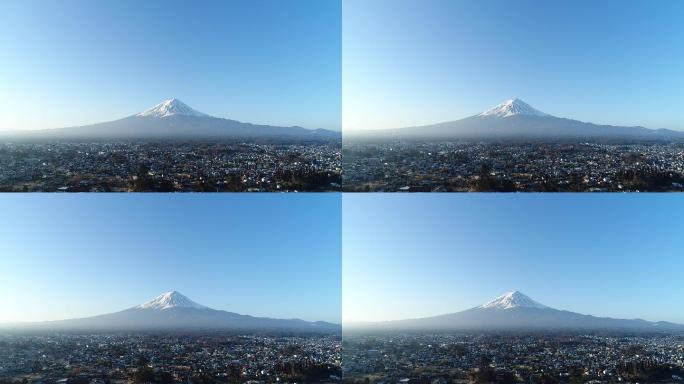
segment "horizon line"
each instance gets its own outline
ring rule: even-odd
[[[517,97],[511,97],[497,104],[474,113],[472,112],[460,117],[455,117],[445,120],[426,122],[407,123],[399,127],[393,126],[370,128],[348,127],[342,126],[342,131],[356,131],[354,132],[369,131],[396,130],[408,128],[418,128],[454,122],[465,119],[478,116],[487,111],[502,105],[510,101],[519,101],[535,109],[537,109],[529,103],[522,99]],[[684,132],[684,126],[680,126],[676,128],[653,127],[656,125],[646,124],[617,125],[616,123],[592,121],[560,116],[542,111],[539,111],[546,114],[550,117],[579,121],[585,123],[589,123],[597,125],[604,125],[620,127],[639,127],[654,130],[670,130],[680,132]]]

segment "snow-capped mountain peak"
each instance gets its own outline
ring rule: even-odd
[[[533,300],[529,297],[518,291],[511,291],[513,292],[508,292],[478,307],[479,308],[502,309],[509,309],[519,307],[543,309],[547,309],[548,307]]]
[[[144,111],[136,115],[142,117],[155,117],[160,118],[177,115],[196,117],[208,117],[209,115],[199,112],[177,99],[173,98],[164,101],[147,110]]]
[[[139,309],[154,309],[163,310],[173,308],[184,308],[205,309],[208,308],[196,303],[180,293],[176,291],[171,291],[163,293],[155,298],[136,307]]]
[[[519,99],[516,98],[507,100],[502,103],[483,112],[477,116],[509,117],[517,115],[540,116],[551,116],[547,114],[537,110],[530,106],[530,105]]]

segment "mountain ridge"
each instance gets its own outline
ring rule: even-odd
[[[199,304],[191,300],[177,291],[169,291],[141,304],[121,311],[88,317],[40,322],[31,322],[8,324],[0,324],[1,328],[26,331],[201,331],[205,330],[224,331],[288,331],[322,333],[336,333],[341,331],[341,325],[322,321],[307,321],[295,318],[291,319],[281,319],[266,317],[259,317],[221,310],[217,310]]]
[[[198,111],[177,99],[171,98],[139,113],[111,121],[78,126],[28,131],[21,131],[3,132],[3,135],[28,139],[77,139],[81,138],[92,139],[171,139],[175,138],[188,139],[257,139],[261,138],[324,141],[333,141],[341,139],[341,132],[319,128],[313,129],[304,128],[299,126],[274,126],[262,124],[255,124],[213,116]]]
[[[662,321],[648,321],[641,319],[622,319],[589,315],[563,310],[556,309],[537,302],[518,291],[513,291],[504,294],[479,306],[474,307],[457,312],[425,317],[400,320],[344,324],[354,330],[407,331],[452,331],[547,330],[623,330],[647,332],[684,332],[684,325]]]
[[[597,124],[550,115],[534,108],[520,99],[514,98],[505,101],[480,113],[460,119],[432,124],[382,130],[371,130],[350,132],[351,136],[356,138],[411,139],[417,140],[426,139],[444,140],[455,139],[561,139],[610,139],[665,140],[684,139],[684,132],[665,129],[652,129],[639,126],[621,126],[601,124]]]

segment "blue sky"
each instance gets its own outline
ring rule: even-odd
[[[165,291],[177,290],[200,304],[244,314],[340,322],[341,268],[341,196],[337,194],[286,195],[282,194],[184,195],[167,194],[121,195],[27,195],[0,195],[0,308],[0,321],[49,320],[102,314],[125,309],[142,303]]]
[[[547,113],[592,122],[684,130],[684,116],[681,112],[684,91],[684,2],[677,0],[644,1],[640,0],[516,0],[345,0],[343,7],[343,126],[345,130],[400,127],[454,120],[476,114],[507,99],[516,97]]]
[[[213,0],[197,1],[175,0],[120,0],[112,1],[68,0],[4,0],[0,5],[0,129],[30,129],[62,127],[108,121],[134,114],[169,98],[178,98],[197,110],[217,116],[258,123],[340,129],[341,4],[339,0]]]
[[[684,324],[684,311],[680,300],[684,296],[683,269],[684,200],[678,195],[650,194],[524,194],[348,194],[343,196],[343,321],[385,320],[410,318],[456,312],[479,305],[508,291],[517,290],[548,306],[594,315],[672,321]]]

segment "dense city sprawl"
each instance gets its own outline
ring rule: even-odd
[[[432,384],[449,383],[680,383],[684,375],[684,335],[647,334],[565,334],[559,333],[537,334],[465,334],[404,334],[365,336],[359,335],[345,336],[343,343],[343,375],[345,383],[428,383]]]
[[[158,191],[162,192],[183,191],[206,192],[241,191],[335,191],[341,189],[340,142],[283,143],[268,143],[168,141],[104,142],[86,142],[0,143],[0,191],[60,191],[75,192],[98,191]]]
[[[147,383],[291,383],[295,382],[326,383],[340,381],[340,347],[341,339],[339,335],[259,335],[199,334],[191,335],[169,334],[101,334],[85,335],[53,334],[40,336],[0,335],[0,383],[71,384]]]
[[[343,149],[343,182],[345,191],[405,191],[409,192],[444,191],[631,191],[684,191],[684,144],[659,142],[649,143],[496,142],[483,142],[454,141],[450,142],[405,142],[379,143],[345,142]]]

